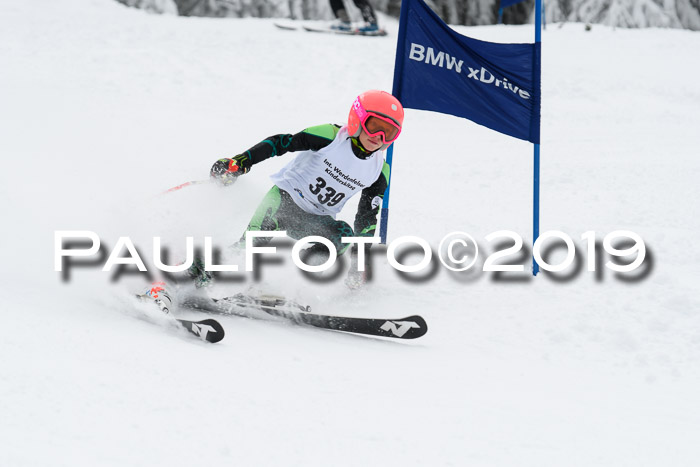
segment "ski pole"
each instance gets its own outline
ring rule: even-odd
[[[171,192],[177,191],[188,186],[210,183],[209,179],[205,180],[198,180],[186,182],[182,184],[176,186],[162,192],[162,194],[165,194]]]

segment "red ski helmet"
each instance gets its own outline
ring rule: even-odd
[[[404,116],[404,111],[400,102],[392,95],[384,91],[376,90],[370,90],[359,95],[355,100],[350,110],[348,118],[348,131],[351,136],[358,137],[363,129],[370,135],[381,134],[384,143],[380,149],[384,150],[397,139],[400,133]]]

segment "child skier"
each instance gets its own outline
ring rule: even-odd
[[[321,236],[331,241],[338,255],[343,254],[351,244],[341,242],[342,237],[370,237],[375,235],[377,216],[389,179],[389,167],[384,160],[383,151],[399,137],[405,113],[401,104],[393,95],[383,91],[371,90],[359,95],[353,103],[345,126],[327,124],[308,128],[296,134],[280,134],[269,137],[236,157],[217,160],[210,170],[211,178],[225,186],[230,185],[240,176],[249,172],[253,165],[275,156],[280,156],[288,152],[301,152],[271,178],[275,184],[261,202],[249,223],[247,231],[269,231],[284,230],[292,238],[299,239],[309,236]],[[155,300],[163,312],[167,313],[173,300],[163,281],[153,283],[140,297]],[[212,277],[201,260],[197,257],[187,272],[198,288],[212,285]],[[360,192],[361,196],[354,222],[354,230],[345,221],[334,219],[347,201]],[[316,244],[306,251],[304,262],[322,264],[330,257],[326,245]],[[357,248],[353,246],[352,263],[346,284],[354,289],[365,282],[365,273],[357,270]],[[268,242],[270,238],[256,237],[256,246]]]
[[[401,103],[389,93],[377,90],[370,90],[359,95],[353,103],[345,126],[327,124],[308,128],[296,134],[278,134],[265,139],[240,155],[216,161],[211,169],[211,177],[223,185],[230,185],[240,176],[249,172],[254,165],[271,157],[280,156],[288,152],[301,152],[270,179],[275,183],[258,207],[249,223],[247,230],[260,231],[286,230],[288,236],[297,239],[314,235],[329,239],[335,247],[338,255],[343,254],[350,245],[341,242],[341,237],[364,236],[375,236],[377,216],[389,180],[389,167],[384,160],[383,151],[399,137],[405,113]],[[353,229],[345,222],[335,218],[349,199],[361,192]],[[328,258],[328,250],[324,245],[318,244],[310,248],[306,257],[319,256],[324,260]],[[364,282],[364,275],[351,270],[352,285],[357,286]],[[202,275],[203,271],[198,268],[192,276]],[[270,240],[263,238],[256,238],[259,244]]]

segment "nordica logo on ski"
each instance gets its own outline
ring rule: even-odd
[[[211,326],[204,324],[196,323],[192,323],[192,331],[196,335],[202,337],[200,338],[206,339],[208,333],[211,332],[216,333],[216,329]]]
[[[379,328],[384,331],[389,332],[398,337],[402,337],[411,329],[420,327],[417,323],[410,321],[387,321]]]

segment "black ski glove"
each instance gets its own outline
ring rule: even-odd
[[[238,177],[250,171],[252,164],[250,158],[246,153],[242,155],[239,155],[234,158],[223,158],[216,161],[213,165],[210,172],[211,177],[224,186],[228,186],[234,183]]]

